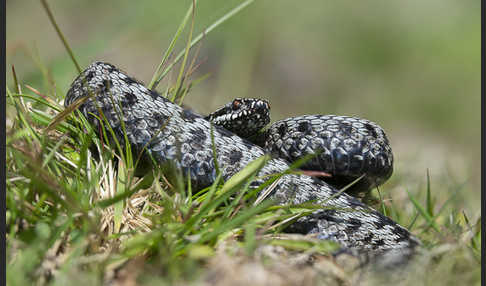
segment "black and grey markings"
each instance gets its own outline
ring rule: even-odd
[[[181,115],[183,119],[190,122],[194,122],[195,119],[200,117],[193,112],[189,110],[185,109],[184,108]]]
[[[364,175],[362,179],[348,190],[351,193],[363,193],[383,183],[391,176],[393,169],[393,154],[385,134],[379,126],[367,120],[353,117],[330,115],[305,115],[284,119],[273,123],[265,133],[266,135],[264,149],[268,152],[292,162],[308,154],[320,153],[317,157],[305,164],[302,169],[322,171],[331,174],[332,178],[323,178],[329,183],[338,188],[345,186]]]
[[[130,92],[126,92],[124,95],[124,100],[122,100],[122,104],[132,105],[136,103],[137,103],[137,98],[134,94]]]
[[[200,187],[214,183],[215,173],[211,135],[211,123],[199,116],[185,113],[183,109],[160,96],[156,96],[142,85],[111,65],[100,62],[95,62],[76,78],[66,96],[65,105],[69,105],[79,98],[88,96],[91,92],[95,95],[78,108],[95,128],[99,126],[98,120],[88,113],[99,115],[97,106],[101,106],[108,122],[113,129],[118,140],[124,144],[124,135],[121,131],[121,123],[118,117],[121,113],[129,143],[135,150],[141,151],[144,146],[160,165],[170,161],[192,179]],[[343,246],[363,250],[389,251],[399,257],[408,257],[419,243],[409,232],[390,219],[365,205],[355,198],[344,193],[338,193],[337,189],[318,179],[304,175],[290,174],[281,176],[270,197],[283,204],[300,204],[311,200],[322,205],[322,209],[297,221],[295,227],[309,233],[316,233],[322,238],[335,240]],[[251,161],[265,154],[263,149],[218,126],[214,126],[214,144],[223,179],[227,179],[243,168]],[[282,158],[275,158],[268,161],[258,174],[259,178],[284,171],[289,167],[289,162]],[[311,121],[320,119],[314,117],[289,119],[285,124],[290,128],[299,128],[294,122],[304,120],[315,126]],[[358,121],[342,117],[332,117],[336,122],[349,121],[353,126],[361,124],[355,128],[369,130]],[[131,90],[136,99],[130,99],[135,103],[130,106],[118,104],[124,100],[129,100],[124,90],[128,88]],[[103,86],[107,79],[113,80],[111,86]],[[264,183],[261,179],[253,185]],[[83,80],[88,85],[82,85]]]
[[[393,169],[393,155],[384,131],[376,124],[370,121],[354,117],[330,115],[306,115],[284,119],[276,122],[266,129],[262,130],[270,120],[268,103],[262,99],[244,98],[237,98],[207,116],[206,119],[237,134],[242,137],[263,148],[265,152],[292,162],[308,154],[318,154],[301,167],[303,169],[326,172],[331,174],[332,178],[322,178],[328,183],[338,188],[343,187],[361,177],[360,181],[346,191],[352,194],[365,193],[383,183],[391,176]]]

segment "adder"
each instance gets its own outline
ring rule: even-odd
[[[306,152],[315,144],[330,148],[314,159],[333,160],[339,156],[347,158],[326,171],[331,173],[345,170],[344,181],[349,180],[356,176],[357,170],[365,168],[372,170],[369,182],[378,183],[390,174],[392,163],[391,151],[381,128],[368,121],[349,117],[329,116],[303,116],[285,120],[272,125],[267,134],[253,142],[217,124],[216,116],[204,117],[173,103],[109,63],[94,62],[75,79],[68,92],[64,103],[66,107],[83,97],[90,97],[78,108],[96,130],[101,130],[100,118],[105,118],[122,147],[127,142],[135,152],[144,152],[160,165],[170,162],[190,178],[194,186],[201,188],[211,185],[216,178],[215,158],[225,181],[254,160],[268,153],[273,155],[259,172],[253,187],[262,184],[269,175],[286,171],[294,157]],[[345,248],[374,253],[391,253],[400,259],[412,255],[421,242],[406,229],[387,217],[363,203],[355,197],[340,191],[336,187],[319,178],[302,174],[289,173],[281,177],[268,198],[282,204],[299,204],[311,201],[321,204],[322,208],[307,216],[299,219],[291,225],[290,231],[315,235],[320,238],[335,241]],[[366,158],[372,153],[376,155],[374,161]],[[310,167],[324,164],[311,161]],[[372,168],[381,164],[386,170]],[[262,138],[266,138],[263,144],[258,142]],[[361,142],[371,138],[374,142]],[[213,142],[216,153],[213,155]]]

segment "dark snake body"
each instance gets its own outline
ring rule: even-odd
[[[339,189],[357,181],[346,189],[349,194],[356,194],[365,193],[385,182],[391,175],[393,171],[393,154],[386,135],[383,129],[375,123],[368,120],[354,117],[331,115],[306,115],[279,120],[266,129],[262,130],[270,121],[270,106],[266,100],[250,98],[237,98],[204,118],[225,128],[263,148],[265,152],[271,154],[275,157],[282,158],[290,162],[294,162],[306,155],[319,153],[304,164],[301,169],[305,170],[320,171],[330,174],[330,177],[325,178],[326,182]]]
[[[211,123],[193,112],[174,104],[154,91],[149,90],[141,84],[110,64],[95,61],[72,83],[65,100],[66,107],[83,97],[94,95],[78,107],[96,131],[101,129],[99,121],[101,111],[122,146],[125,144],[124,129],[129,144],[135,152],[141,152],[145,149],[160,165],[171,162],[186,175],[190,175],[192,182],[200,188],[211,185],[216,179],[211,132]],[[324,208],[292,224],[292,230],[304,233],[316,233],[320,238],[338,241],[343,247],[367,251],[392,252],[397,257],[410,255],[420,242],[404,228],[346,193],[337,194],[338,190],[317,178],[304,175],[288,174],[281,177],[269,197],[283,204],[298,204],[310,201],[318,201]],[[265,151],[260,147],[219,126],[214,126],[214,142],[217,160],[224,179],[228,179],[252,161],[264,155]],[[281,158],[273,158],[267,162],[258,175],[260,177],[285,171],[289,166],[289,162]],[[264,183],[261,178],[256,184]]]

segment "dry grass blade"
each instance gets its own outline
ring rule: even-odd
[[[46,134],[53,129],[61,122],[71,113],[75,110],[86,101],[90,98],[90,96],[86,96],[78,99],[72,104],[67,107],[54,118],[44,130],[44,134]]]
[[[22,93],[20,84],[19,84],[16,73],[14,66],[13,64],[12,67],[12,73],[16,90],[17,93],[20,94]]]
[[[50,104],[54,106],[58,106],[58,103],[52,100],[52,99],[38,91],[38,90],[34,88],[29,85],[25,84],[25,87],[32,91],[33,92],[37,95],[44,99],[46,101],[50,103]]]
[[[332,174],[320,171],[306,170],[300,170],[296,172],[299,173],[309,176],[318,177],[332,177]]]

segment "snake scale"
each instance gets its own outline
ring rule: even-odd
[[[94,62],[74,80],[65,98],[66,107],[83,97],[92,96],[78,107],[95,130],[100,130],[100,110],[113,130],[117,140],[124,146],[126,137],[132,149],[136,152],[146,151],[160,165],[170,162],[191,178],[194,185],[199,188],[208,186],[214,182],[217,176],[213,153],[213,139],[217,162],[225,181],[252,161],[264,155],[266,151],[261,147],[220,126],[213,125],[213,138],[211,132],[212,125],[209,121],[192,111],[178,106],[110,64],[101,62]],[[348,194],[339,192],[337,188],[316,177],[302,174],[287,174],[281,177],[269,197],[282,204],[299,204],[311,201],[320,203],[323,208],[308,216],[298,219],[291,227],[292,231],[316,235],[320,238],[336,241],[344,248],[370,253],[392,253],[394,257],[409,257],[420,243],[409,231],[392,220],[366,205],[356,198]],[[287,159],[273,156],[259,172],[258,177],[263,178],[267,175],[283,172],[289,168],[290,163]],[[335,125],[341,122],[357,123],[348,118],[338,117],[331,122]],[[258,179],[254,185],[262,184],[264,179]]]

